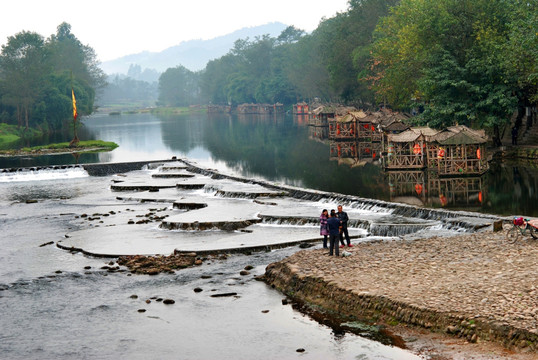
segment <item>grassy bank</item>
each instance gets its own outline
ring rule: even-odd
[[[111,151],[119,146],[113,142],[107,142],[99,140],[92,140],[90,141],[80,141],[78,145],[74,147],[70,147],[68,142],[58,143],[32,147],[27,147],[20,149],[0,150],[0,155],[7,156],[34,155],[41,155],[61,153],[72,152],[98,152]]]
[[[19,140],[24,137],[33,137],[42,135],[41,131],[34,129],[27,129],[18,127],[14,125],[9,125],[4,123],[0,123],[0,148],[4,148],[8,147]]]

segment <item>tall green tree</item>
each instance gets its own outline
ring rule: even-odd
[[[529,106],[538,104],[538,0],[529,0],[525,1],[513,1],[508,3],[506,11],[510,16],[512,20],[507,24],[508,30],[508,41],[501,43],[503,55],[502,58],[504,68],[508,70],[511,76],[517,78],[518,85],[521,90],[525,105]]]
[[[106,84],[106,76],[100,68],[95,51],[89,46],[83,45],[71,31],[71,25],[64,22],[58,26],[56,34],[50,36],[47,42],[51,58],[50,60],[55,72],[71,72],[75,78],[81,79],[86,82],[97,91],[103,88]]]
[[[200,91],[198,81],[198,75],[182,66],[177,66],[177,67],[167,69],[159,78],[159,98],[158,102],[160,105],[171,106],[186,106],[198,103]]]
[[[7,44],[2,46],[2,52],[0,56],[0,62],[2,86],[2,102],[16,108],[17,125],[28,128],[33,107],[41,95],[44,87],[43,78],[49,71],[49,63],[47,57],[47,53],[43,37],[36,33],[24,31],[8,38]]]
[[[498,144],[500,137],[500,129],[509,122],[510,116],[517,107],[519,88],[516,77],[506,64],[506,53],[504,49],[510,38],[510,24],[513,20],[513,14],[506,8],[522,6],[522,2],[515,0],[403,0],[377,27],[371,66],[370,81],[378,96],[397,108],[404,109],[411,107],[416,99],[423,102],[426,110],[418,119],[433,126],[447,126],[457,123],[490,128]]]
[[[229,53],[218,59],[212,60],[207,64],[205,69],[202,72],[200,76],[200,85],[202,98],[213,104],[229,104],[231,101],[226,90],[228,81],[229,74],[236,73],[238,66],[238,59],[232,54]]]

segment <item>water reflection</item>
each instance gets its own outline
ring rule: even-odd
[[[380,161],[382,150],[381,144],[377,143],[354,141],[329,141],[330,151],[330,160],[336,160],[339,165],[348,165],[352,167],[359,166],[363,166],[367,163],[372,163],[380,166]]]
[[[388,171],[386,177],[389,184],[391,201],[405,203],[418,206],[439,207],[443,207],[455,209],[464,209],[470,211],[479,211],[486,198],[487,189],[485,186],[486,182],[483,177],[462,177],[440,178],[434,172],[420,171]]]

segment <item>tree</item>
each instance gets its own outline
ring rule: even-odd
[[[509,25],[513,18],[506,5],[519,7],[523,4],[516,0],[479,0],[471,1],[437,0],[403,0],[376,28],[376,39],[373,46],[370,79],[378,97],[387,99],[395,108],[405,109],[411,106],[413,99],[418,99],[424,103],[425,111],[418,119],[433,126],[449,126],[455,123],[464,123],[478,127],[485,127],[492,130],[498,144],[500,136],[499,128],[508,122],[517,105],[518,81],[504,60],[506,53],[503,49],[509,38]]]
[[[374,97],[367,84],[359,81],[363,70],[367,65],[367,60],[369,56],[369,48],[372,42],[372,33],[380,17],[387,15],[390,7],[398,2],[397,0],[351,0],[348,11],[338,14],[332,18],[323,20],[312,34],[318,44],[317,48],[321,56],[322,65],[326,67],[329,77],[329,85],[340,98],[347,102],[369,103],[373,101]]]
[[[519,88],[521,89],[523,101],[527,106],[538,104],[538,10],[538,0],[522,1],[511,2],[505,12],[510,15],[511,19],[507,25],[508,29],[508,41],[501,44],[503,53],[502,57],[503,65],[517,80]]]
[[[71,112],[68,108],[71,101],[71,92],[74,88],[77,98],[77,104],[79,115],[92,114],[95,95],[95,89],[105,86],[104,73],[99,69],[95,54],[92,48],[82,45],[70,31],[70,24],[62,23],[58,28],[57,33],[45,41],[41,35],[35,33],[24,31],[10,37],[7,44],[3,46],[0,56],[0,107],[2,111],[2,118],[26,127],[40,127],[44,131],[60,129],[71,116]]]
[[[209,102],[215,104],[228,104],[230,101],[226,90],[229,74],[237,72],[237,58],[230,53],[218,59],[210,61],[200,75],[200,84],[202,96],[205,99]]]
[[[49,65],[43,37],[36,33],[24,31],[8,38],[7,44],[2,46],[2,53],[0,56],[0,63],[3,94],[2,102],[16,107],[17,123],[20,126],[24,125],[28,130],[32,107],[36,102],[41,94],[44,86],[43,76],[49,72]]]
[[[304,37],[305,31],[297,28],[293,26],[289,26],[284,30],[283,30],[276,40],[278,44],[288,44],[295,43],[300,40],[300,39],[303,35]]]
[[[197,103],[199,100],[199,96],[198,75],[182,66],[177,66],[177,67],[167,69],[159,78],[159,103],[168,106],[186,106]]]
[[[82,44],[71,31],[71,25],[64,22],[57,27],[57,33],[49,38],[47,44],[50,50],[52,64],[55,72],[61,72],[68,71],[73,73],[74,78],[80,78],[98,91],[106,86],[106,76],[99,66],[95,52],[91,47]]]

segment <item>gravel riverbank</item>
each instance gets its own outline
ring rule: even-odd
[[[280,262],[268,265],[265,275],[266,281],[291,297],[319,306],[328,311],[390,325],[395,329],[407,327],[445,335],[449,338],[462,340],[467,344],[485,344],[500,345],[515,356],[536,355],[538,347],[538,241],[526,238],[514,244],[507,244],[504,232],[484,232],[445,238],[438,237],[416,240],[405,240],[355,243],[355,247],[344,249],[352,254],[348,257],[330,257],[325,249],[301,251]]]

